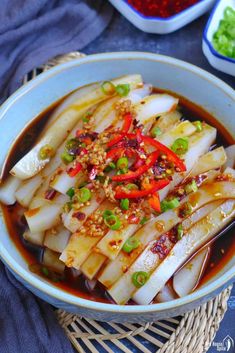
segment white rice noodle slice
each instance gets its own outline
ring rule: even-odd
[[[32,233],[37,232],[41,232],[51,228],[54,227],[60,223],[60,214],[62,213],[62,209],[64,204],[68,199],[68,198],[64,196],[62,197],[58,197],[52,202],[53,201],[48,201],[46,205],[38,206],[34,208],[27,210],[24,214],[28,224],[29,228]]]
[[[0,189],[0,202],[1,202],[6,205],[13,205],[16,201],[15,193],[21,183],[21,180],[15,177],[11,176],[10,176],[1,184]]]
[[[160,200],[163,200],[172,189],[178,184],[188,175],[195,164],[201,156],[207,152],[215,140],[216,136],[216,129],[206,124],[203,124],[203,130],[200,132],[198,132],[189,137],[189,145],[188,150],[183,157],[184,161],[187,171],[184,173],[178,173],[173,175],[173,180],[168,186],[163,189],[159,191]]]
[[[167,283],[158,294],[154,299],[154,303],[158,302],[159,303],[168,302],[177,298],[177,296],[172,287],[169,283]]]
[[[127,272],[109,289],[109,293],[118,304],[124,304],[128,301],[135,291],[136,289],[131,280],[132,274],[137,271],[144,271],[150,273],[158,266],[160,260],[158,254],[153,253],[151,249],[156,240],[152,240],[137,259],[129,268]],[[199,209],[204,205],[213,201],[218,200],[235,197],[235,190],[233,190],[235,183],[218,182],[210,185],[208,184],[200,188],[199,191],[188,196],[183,203],[188,202],[191,204],[194,212]],[[151,234],[148,232],[153,231],[152,239],[156,239],[162,234],[166,232],[183,220],[178,215],[179,210],[182,206],[182,203],[178,208],[167,212],[168,223],[159,221],[156,225],[158,229],[159,226],[160,231],[156,233],[153,228],[154,224],[150,222],[149,228],[146,230],[147,224],[144,230],[140,229],[144,234]],[[207,210],[206,208],[204,211],[199,213],[200,217],[205,217]],[[192,218],[190,222],[185,223],[185,226],[190,225],[191,227]],[[164,224],[164,231],[160,228]],[[135,236],[139,237],[137,232]],[[170,217],[169,218],[170,212],[172,212]],[[196,216],[194,221],[197,221]]]
[[[71,233],[61,225],[59,225],[59,226],[55,228],[51,228],[51,229],[46,231],[45,233],[44,246],[56,252],[61,253],[65,248],[69,240],[70,235]]]
[[[20,205],[21,204],[24,207],[28,207],[35,193],[40,186],[42,182],[43,179],[41,175],[39,174],[37,175],[31,179],[22,182],[17,190],[15,194],[16,199]]]
[[[147,97],[142,100],[137,104],[135,106],[135,110],[137,114],[138,119],[142,124],[146,124],[147,123],[157,116],[166,113],[168,113],[175,110],[178,104],[178,99],[170,95],[166,94],[154,94],[152,95]]]
[[[59,260],[59,254],[47,248],[46,247],[43,254],[42,263],[43,265],[52,269],[56,272],[59,273],[63,273],[65,268],[65,267],[64,263]]]
[[[227,160],[223,168],[226,169],[227,167],[234,168],[235,166],[235,145],[230,145],[232,146],[227,147],[225,150],[227,156]]]
[[[92,252],[91,253],[82,265],[81,268],[82,273],[89,279],[92,280],[97,274],[100,269],[107,260],[107,257],[100,253]]]
[[[174,111],[164,114],[161,115],[156,121],[153,125],[153,127],[158,127],[160,130],[161,134],[162,134],[168,131],[174,127],[179,123],[182,116],[182,115],[178,110],[174,110]]]
[[[210,247],[206,247],[201,250],[189,261],[177,272],[175,274],[173,278],[173,287],[176,293],[181,297],[185,296],[192,292],[197,286],[203,274],[204,270],[209,258],[210,251]]]
[[[76,213],[76,211],[72,209],[69,213],[65,213],[65,211],[62,215],[62,221],[64,225],[67,229],[73,233],[77,232],[88,216],[94,212],[100,205],[103,201],[104,200],[104,196],[103,192],[100,192],[98,196],[96,195],[95,194],[89,202],[90,204],[79,209],[79,213],[80,212],[84,213],[86,217],[85,216],[84,220],[79,220],[78,218],[74,217],[74,213]]]
[[[225,151],[223,147],[219,147],[205,154],[200,157],[197,163],[193,168],[190,174],[190,178],[191,177],[204,173],[211,169],[216,169],[221,167],[226,162],[227,158]]]
[[[71,236],[69,241],[66,247],[59,258],[69,267],[73,267],[77,269],[79,269],[82,264],[86,259],[88,257],[92,250],[99,241],[101,237],[89,236],[85,234],[87,233],[82,233],[78,231]],[[109,209],[113,209],[113,204],[106,200],[100,205],[99,210]]]
[[[126,98],[127,99],[131,100],[132,104],[135,104],[139,102],[140,100],[141,99],[151,94],[152,90],[152,85],[150,84],[144,84],[143,87],[132,90],[130,92]]]
[[[176,244],[167,256],[155,270],[151,275],[149,279],[144,286],[137,290],[134,295],[133,298],[136,303],[145,305],[150,303],[157,294],[164,286],[165,284],[172,276],[185,262],[188,258],[204,244],[210,240],[231,221],[235,214],[235,200],[227,200],[221,205],[188,230],[188,233],[180,240]]]
[[[131,235],[135,233],[140,226],[141,225],[135,224],[131,224],[126,227],[120,231],[109,230],[108,232],[100,241],[96,246],[102,254],[107,256],[109,259],[114,260],[117,256],[121,250],[125,242]]]
[[[182,137],[187,137],[191,135],[196,131],[196,127],[190,122],[186,120],[180,123],[174,127],[169,131],[161,135],[156,138],[157,140],[165,145],[170,147],[174,142],[177,138]]]
[[[23,180],[30,178],[36,174],[48,164],[51,158],[49,158],[42,160],[39,156],[39,152],[42,147],[48,144],[55,151],[66,137],[77,122],[88,109],[94,105],[107,98],[100,86],[80,97],[62,112],[60,114],[57,119],[54,119],[52,123],[42,133],[34,147],[21,159],[16,164],[11,170],[11,174]],[[129,75],[111,81],[115,84],[124,83],[129,83],[133,87],[142,82],[142,79],[140,75]]]
[[[231,176],[234,178],[235,178],[235,169],[233,169],[229,167],[228,167],[224,170],[223,174]]]
[[[39,246],[43,246],[44,236],[44,232],[38,232],[32,233],[28,228],[23,234],[23,238],[27,241],[31,243]]]

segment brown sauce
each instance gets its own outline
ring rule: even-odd
[[[10,206],[1,205],[4,216],[10,236],[16,247],[20,253],[30,265],[39,262],[42,255],[42,248],[30,244],[23,239],[22,235],[26,226],[23,220],[19,215],[20,210],[22,214],[22,207],[17,204]],[[24,130],[18,138],[10,151],[2,172],[1,180],[5,179],[10,169],[30,148],[35,142],[39,134],[42,130],[49,117],[62,100],[51,106],[34,119]],[[234,255],[235,250],[234,231],[232,228],[221,238],[215,241],[212,247],[210,258],[206,269],[199,285],[204,283],[218,273]],[[180,108],[184,117],[192,121],[197,120],[202,120],[217,128],[218,136],[216,144],[226,146],[234,143],[234,139],[225,128],[222,124],[218,122],[215,118],[201,107],[194,104],[185,98],[177,95],[174,93],[168,92],[180,99]],[[110,303],[114,303],[102,286],[98,284],[94,291],[89,291],[86,286],[84,278],[81,276],[77,279],[72,278],[71,271],[66,268],[63,278],[58,282],[53,282],[56,286],[70,293],[89,300]],[[155,89],[154,92],[167,92],[160,89]],[[131,300],[128,304],[134,304]]]

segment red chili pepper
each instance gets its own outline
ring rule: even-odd
[[[138,224],[140,222],[140,218],[134,214],[133,214],[129,216],[128,219],[129,223],[132,224]]]
[[[67,170],[67,174],[71,177],[75,177],[81,170],[82,169],[82,165],[78,162],[77,162],[74,167],[72,167]]]
[[[146,196],[151,195],[157,191],[162,189],[169,184],[170,180],[167,179],[163,180],[153,181],[150,188],[146,190],[126,190],[128,191],[123,190],[123,187],[117,186],[115,196],[116,199],[121,199],[126,198],[130,199],[137,198],[145,197]]]
[[[114,160],[121,157],[125,154],[126,148],[122,147],[118,147],[111,149],[107,154],[107,159],[110,159]]]
[[[122,133],[126,134],[129,130],[131,126],[133,119],[131,114],[129,113],[127,113],[124,117],[124,122],[123,126],[121,130]]]
[[[162,212],[161,211],[160,201],[158,193],[153,194],[151,197],[150,197],[148,201],[150,206],[156,211],[158,212]]]
[[[109,147],[111,147],[116,144],[123,139],[123,138],[129,130],[131,126],[132,122],[133,119],[131,114],[129,113],[127,113],[124,117],[124,122],[123,126],[119,135],[114,137],[107,145]]]
[[[85,130],[77,130],[76,133],[76,137],[78,137],[85,132],[83,131]]]
[[[57,192],[55,191],[57,190],[52,189],[48,189],[45,193],[45,199],[50,200],[52,200],[55,196]]]
[[[153,166],[157,159],[159,155],[159,152],[157,151],[153,151],[148,157],[145,164],[141,166],[135,171],[127,171],[129,172],[125,174],[117,175],[113,176],[112,179],[114,181],[120,182],[134,179],[138,178],[140,176],[150,169]]]
[[[181,172],[186,171],[186,167],[184,163],[174,152],[164,145],[158,141],[146,136],[141,135],[144,142],[156,148],[160,151],[167,155],[168,159],[172,162],[174,163],[174,165],[180,169]]]

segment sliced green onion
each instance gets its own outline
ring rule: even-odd
[[[89,122],[90,119],[92,115],[92,113],[88,111],[87,114],[86,112],[82,119],[82,121],[86,123]]]
[[[66,152],[63,152],[61,155],[61,160],[66,164],[68,164],[72,162],[73,161],[75,157]]]
[[[89,183],[85,181],[81,183],[80,184],[78,188],[79,188],[79,189],[87,185]]]
[[[133,237],[129,238],[124,244],[122,250],[127,253],[133,252],[132,251],[140,246],[140,242],[137,238]]]
[[[132,276],[132,283],[136,286],[134,287],[139,288],[143,286],[148,280],[150,276],[147,272],[143,271],[136,271],[138,272],[134,272]]]
[[[63,209],[64,212],[68,213],[72,208],[73,203],[72,202],[68,202],[64,204]]]
[[[65,147],[68,153],[72,155],[74,155],[74,151],[76,151],[76,150],[80,145],[79,139],[78,141],[76,138],[71,138],[73,139],[68,140],[66,143]]]
[[[46,276],[47,278],[49,275],[49,271],[46,267],[42,267],[41,270],[42,274]]]
[[[151,131],[151,135],[153,138],[157,138],[156,137],[161,135],[162,133],[161,129],[160,128],[156,126],[157,127],[154,127]]]
[[[39,158],[42,160],[44,160],[52,156],[53,152],[53,149],[49,144],[45,144],[47,145],[42,146],[39,151]]]
[[[171,147],[172,151],[177,154],[180,155],[185,154],[188,150],[188,138],[186,137],[184,138],[180,138],[176,139]]]
[[[126,210],[130,209],[129,208],[129,199],[125,198],[126,199],[122,199],[120,203],[120,205],[121,209]]]
[[[174,198],[170,200],[163,200],[161,203],[161,211],[164,212],[170,209],[173,209],[179,206],[179,202],[178,198]]]
[[[104,94],[109,95],[111,95],[115,93],[115,85],[110,81],[104,81],[101,86],[101,88]]]
[[[110,210],[105,210],[103,213],[103,217],[104,219],[111,215],[113,215],[113,212]]]
[[[108,173],[109,172],[112,170],[114,170],[116,167],[115,163],[111,162],[110,162],[104,170],[104,171]]]
[[[121,226],[121,222],[119,218],[115,215],[114,214],[110,215],[104,218],[104,222],[108,228],[110,228],[112,230],[119,230]]]
[[[201,132],[202,130],[202,125],[201,121],[196,121],[192,124],[196,127],[196,131],[198,132]]]
[[[133,183],[130,183],[125,186],[128,190],[138,190],[139,189],[137,185]]]
[[[182,239],[182,238],[184,234],[184,233],[183,229],[182,224],[179,224],[177,227],[177,238],[178,240]]]
[[[71,189],[70,187],[66,193],[70,198],[71,200],[74,195],[75,193],[74,187],[71,187]]]
[[[119,169],[123,169],[128,168],[128,161],[127,157],[122,157],[118,159],[117,164],[117,168]]]
[[[129,94],[130,90],[130,85],[128,84],[120,84],[118,85],[117,85],[115,89],[116,89],[117,94],[122,97],[127,96]]]
[[[140,224],[143,225],[149,220],[146,216],[145,216],[141,219]]]
[[[83,187],[77,191],[76,194],[77,197],[79,202],[83,203],[89,201],[91,198],[91,192],[88,188],[84,187]]]
[[[196,192],[198,189],[197,185],[195,180],[192,180],[191,183],[190,183],[185,186],[185,190],[187,194],[191,193],[192,192]]]

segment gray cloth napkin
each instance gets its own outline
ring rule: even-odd
[[[0,103],[20,85],[24,75],[34,68],[46,62],[52,57],[75,50],[79,50],[83,48],[97,37],[105,28],[111,19],[112,13],[112,9],[106,0],[5,0],[1,0],[0,17]]]
[[[23,76],[28,72],[58,55],[81,49],[96,38],[105,28],[111,19],[112,11],[106,0],[14,0],[1,0],[0,17],[0,102],[21,85]],[[0,262],[0,353],[69,353],[73,352],[71,345],[59,326],[50,305],[38,299],[13,278]]]

